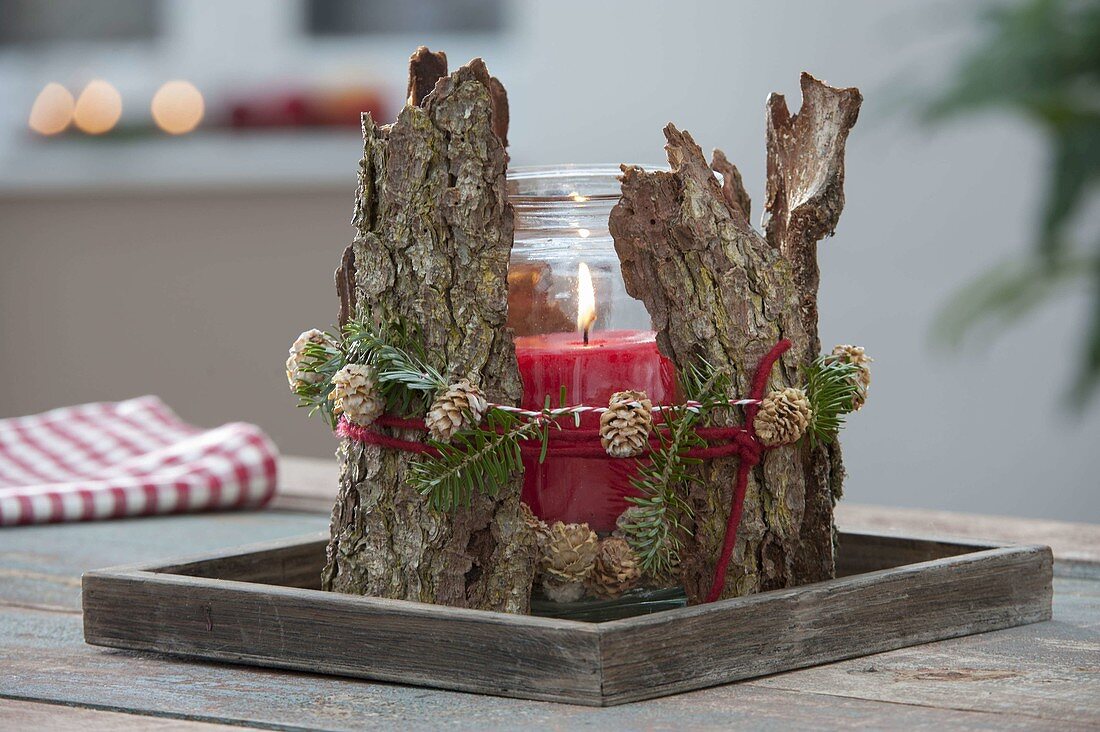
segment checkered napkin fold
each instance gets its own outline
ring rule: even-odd
[[[36,415],[0,420],[0,526],[84,520],[263,506],[275,492],[277,449],[257,426],[236,422],[205,431],[185,423],[157,397],[147,396],[115,403],[95,403],[57,409]]]

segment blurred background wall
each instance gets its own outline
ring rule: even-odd
[[[1075,416],[1063,404],[1076,335],[1084,323],[1085,301],[1067,297],[1000,339],[954,354],[930,346],[929,332],[938,307],[974,275],[1028,244],[1046,165],[1039,142],[1023,124],[999,116],[977,117],[932,132],[914,122],[915,110],[975,38],[974,8],[927,2],[601,2],[513,0],[305,1],[113,0],[97,3],[0,0],[0,367],[0,418],[73,403],[159,393],[187,419],[205,426],[242,419],[263,425],[286,454],[330,455],[334,444],[321,424],[296,411],[282,371],[287,347],[301,329],[331,324],[337,307],[330,275],[351,235],[350,218],[360,146],[353,111],[367,107],[389,120],[401,104],[407,55],[420,43],[446,50],[454,66],[480,54],[510,90],[512,163],[661,161],[664,123],[689,129],[704,148],[722,147],[743,172],[757,218],[763,202],[764,99],[777,90],[798,108],[798,73],[804,69],[835,85],[861,87],[867,100],[848,145],[847,205],[835,237],[821,244],[823,341],[863,343],[877,360],[871,400],[843,435],[849,469],[848,500],[1100,522],[1100,408]],[[187,134],[167,135],[150,118],[150,102],[162,83],[185,79],[203,96],[203,121]],[[51,81],[73,93],[77,121],[57,135],[31,106]],[[167,107],[186,129],[194,101],[185,94]],[[88,82],[109,81],[118,98]]]

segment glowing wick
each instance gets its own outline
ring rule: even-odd
[[[586,263],[581,262],[578,267],[578,293],[577,328],[583,332],[583,341],[586,346],[589,341],[589,331],[596,318],[596,311],[594,289],[590,270]]]

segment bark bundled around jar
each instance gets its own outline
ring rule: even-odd
[[[752,206],[736,167],[718,150],[709,164],[691,136],[670,124],[665,130],[669,171],[622,166],[621,195],[611,210],[605,240],[613,243],[626,293],[642,303],[651,324],[647,378],[667,393],[652,399],[627,377],[592,405],[569,403],[564,383],[556,407],[549,392],[529,406],[508,316],[511,306],[526,343],[556,343],[570,353],[569,333],[542,334],[539,327],[571,327],[560,304],[551,304],[549,285],[562,279],[527,259],[508,274],[515,224],[505,185],[508,98],[478,59],[447,76],[445,55],[421,48],[411,59],[408,104],[393,124],[381,126],[364,117],[364,150],[353,222],[358,232],[336,272],[342,336],[307,333],[292,348],[287,377],[302,400],[329,396],[329,417],[342,440],[340,494],[334,506],[323,587],[329,590],[509,612],[527,613],[536,575],[546,596],[563,603],[589,596],[612,599],[654,578],[682,583],[692,603],[816,581],[833,575],[833,506],[840,493],[843,469],[837,442],[819,439],[866,399],[869,358],[855,346],[821,357],[817,321],[817,242],[834,228],[843,204],[843,152],[861,100],[857,89],[834,89],[803,74],[803,108],[793,117],[780,96],[768,100],[768,176],[763,235],[747,221]],[[521,470],[558,457],[627,464],[625,484],[635,492],[607,518],[603,539],[581,519],[554,520],[539,506],[520,503]],[[580,262],[576,324],[585,330],[580,349],[638,351],[627,331],[588,331],[597,314],[591,268]],[[680,385],[665,387],[664,364],[676,369]],[[412,397],[394,400],[394,383],[408,384]],[[592,378],[593,369],[571,371]]]

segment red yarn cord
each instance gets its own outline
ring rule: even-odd
[[[772,368],[780,356],[791,347],[790,341],[785,339],[778,342],[759,362],[751,386],[750,398],[757,401],[745,406],[746,424],[742,427],[711,427],[698,429],[697,434],[708,442],[708,446],[684,451],[687,457],[706,459],[735,456],[740,457],[722,550],[706,602],[713,602],[719,598],[724,588],[726,575],[737,538],[750,471],[761,461],[765,448],[756,437],[753,423]],[[599,428],[563,428],[548,431],[548,452],[557,457],[607,459],[607,453],[599,442]],[[336,431],[338,436],[366,444],[420,454],[439,455],[437,449],[425,443],[382,434],[372,429],[340,419]],[[376,426],[422,431],[426,428],[423,419],[406,419],[385,415],[376,420]],[[528,456],[541,454],[541,442],[532,439],[520,442],[521,453]],[[660,445],[659,437],[650,436],[650,451]]]
[[[401,439],[379,433],[370,428],[351,423],[344,419],[339,419],[336,434],[341,437],[347,438],[365,444],[370,444],[403,451],[425,454],[438,455],[438,450],[430,445],[420,442]],[[418,429],[425,429],[421,420]],[[386,418],[382,417],[379,422]]]
[[[704,602],[714,602],[720,597],[724,588],[727,571],[736,541],[742,514],[749,473],[754,466],[759,463],[761,456],[759,452],[755,455],[742,454],[737,473],[730,512],[727,523],[722,552],[716,568],[711,588]],[[751,398],[758,400],[762,399],[772,367],[781,355],[791,347],[791,342],[784,338],[774,346],[758,365],[752,384]],[[755,443],[754,419],[758,410],[758,404],[751,404],[746,407],[746,428]]]

